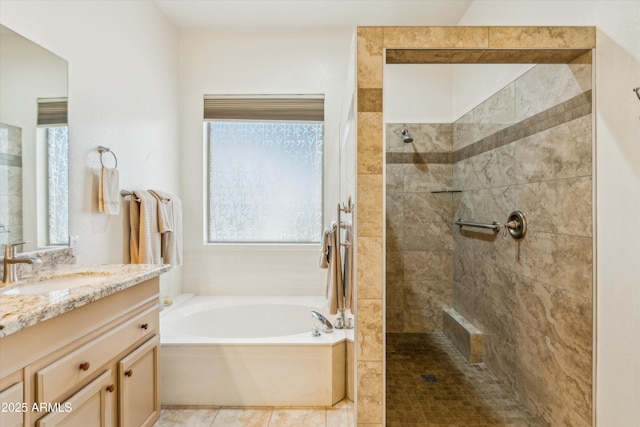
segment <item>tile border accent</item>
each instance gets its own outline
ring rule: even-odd
[[[589,114],[592,112],[592,90],[587,90],[581,94],[512,125],[493,134],[457,150],[453,154],[453,160],[456,162],[467,159],[543,131],[566,123]]]
[[[452,164],[484,153],[524,138],[563,124],[587,115],[592,112],[592,90],[587,90],[581,94],[501,130],[491,135],[474,142],[469,145],[449,153],[429,153],[425,152],[403,153],[390,152],[386,153],[386,164]]]
[[[389,152],[386,155],[386,160],[387,164],[453,164],[453,153],[449,152],[437,152],[435,153],[423,152],[405,153]]]

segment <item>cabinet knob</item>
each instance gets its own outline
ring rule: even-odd
[[[125,376],[130,377],[131,377],[133,373],[131,369],[130,369],[124,372],[124,374]]]
[[[85,371],[87,371],[90,367],[90,363],[88,362],[84,362],[79,365],[79,369]]]
[[[115,390],[115,386],[116,385],[112,384],[108,386],[107,385],[106,390],[109,392],[113,392]]]
[[[145,330],[148,329],[148,325],[149,327],[148,323],[142,323],[140,327]]]

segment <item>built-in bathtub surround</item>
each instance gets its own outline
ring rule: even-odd
[[[2,123],[0,123],[0,246],[12,242],[17,242],[22,240],[22,216],[22,130],[18,127]]]
[[[322,407],[334,405],[345,397],[346,375],[346,343],[353,340],[353,330],[343,329],[312,336],[311,331],[317,321],[311,315],[312,309],[321,312],[334,324],[336,316],[329,316],[323,297],[293,297],[191,296],[182,294],[177,299],[178,303],[161,313],[162,350],[161,355],[163,388],[161,398],[163,405],[181,405]]]
[[[451,190],[453,185],[452,170],[453,124],[418,124],[386,124],[386,318],[387,332],[400,333],[425,333],[442,331],[442,310],[452,305],[453,244],[452,229],[453,200]],[[413,138],[413,142],[404,144],[401,133],[406,127]]]
[[[510,211],[521,210],[527,216],[528,230],[524,239],[517,241],[508,236],[491,238],[481,232],[454,229],[454,261],[453,308],[484,333],[484,363],[516,393],[529,410],[543,421],[552,425],[591,425],[592,358],[592,157],[591,68],[589,58],[581,58],[579,63],[537,65],[454,123],[454,155],[453,186],[462,192],[454,194],[454,217],[481,222],[505,222]]]

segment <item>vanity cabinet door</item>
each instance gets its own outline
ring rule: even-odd
[[[131,427],[152,426],[159,417],[161,409],[160,405],[158,353],[160,343],[158,335],[139,347],[118,363],[118,373],[120,389],[119,402],[119,426],[124,427]]]
[[[0,413],[0,426],[5,427],[19,427],[23,426],[24,411],[28,410],[21,406],[25,401],[23,395],[23,383],[19,382],[11,386],[0,392],[0,404],[2,404],[2,410]]]
[[[67,400],[61,403],[54,411],[49,413],[36,422],[36,427],[115,427],[115,404],[116,406],[114,377],[111,370],[107,370],[93,381],[81,389]]]

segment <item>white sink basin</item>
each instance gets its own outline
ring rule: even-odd
[[[6,290],[0,291],[0,294],[9,295],[23,295],[43,293],[59,290],[75,288],[82,286],[100,283],[104,281],[111,273],[97,271],[95,272],[89,272],[73,273],[55,276],[48,279],[14,287]]]

